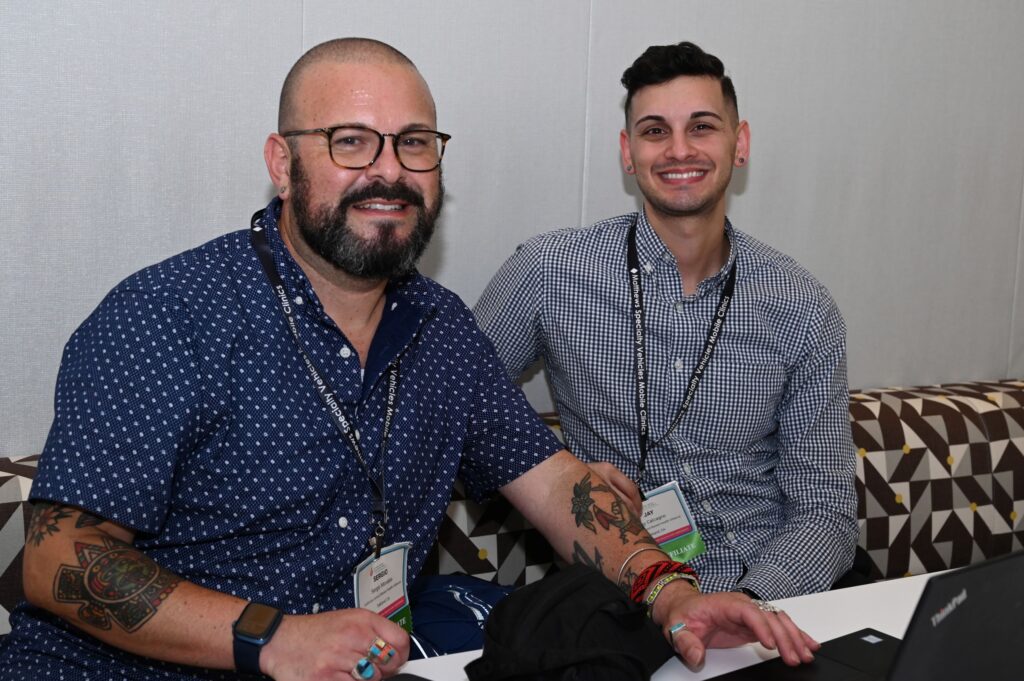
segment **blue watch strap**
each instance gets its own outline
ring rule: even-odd
[[[250,674],[260,674],[259,662],[259,658],[262,645],[258,644],[242,639],[236,635],[234,639],[233,647],[235,666],[237,671]]]

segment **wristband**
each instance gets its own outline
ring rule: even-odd
[[[649,594],[644,601],[647,611],[647,616],[653,619],[653,608],[655,601],[665,586],[674,581],[681,580],[685,580],[689,582],[692,589],[699,593],[699,589],[695,579],[690,575],[679,572],[664,575],[656,581]]]
[[[645,568],[634,580],[630,593],[630,599],[637,604],[643,603],[645,591],[654,581],[669,573],[679,573],[688,575],[699,592],[699,580],[695,571],[688,565],[672,561],[660,561]]]

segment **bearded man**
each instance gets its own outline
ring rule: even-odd
[[[816,644],[783,615],[738,594],[702,596],[689,567],[667,560],[629,511],[619,510],[624,530],[577,523],[574,510],[626,508],[612,490],[555,441],[511,382],[469,311],[455,295],[417,273],[414,265],[429,239],[443,199],[439,165],[449,136],[437,130],[434,102],[419,72],[401,52],[376,40],[340,39],[314,47],[295,64],[282,89],[278,131],[265,141],[265,158],[277,195],[245,231],[229,234],[129,277],[112,291],[68,342],[57,383],[56,414],[30,497],[36,502],[25,554],[25,603],[16,610],[0,659],[6,678],[244,678],[258,672],[280,679],[377,679],[395,674],[409,654],[406,582],[419,571],[433,543],[457,474],[478,499],[499,490],[534,523],[564,557],[582,556],[650,602],[651,613],[688,663],[700,663],[706,646],[756,640],[775,646],[790,664],[809,660]],[[632,576],[656,573],[679,577],[663,583],[637,584]]]

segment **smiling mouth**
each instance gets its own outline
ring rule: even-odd
[[[398,212],[403,210],[409,205],[403,202],[399,203],[395,203],[374,201],[367,201],[355,205],[354,207],[360,210],[380,211],[389,212]]]
[[[659,173],[660,176],[668,180],[683,180],[698,179],[704,177],[708,171],[704,170],[693,170],[684,172],[672,171]]]

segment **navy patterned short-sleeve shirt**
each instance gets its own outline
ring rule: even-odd
[[[338,431],[315,391],[245,230],[233,233],[134,274],[117,286],[74,334],[66,348],[58,378],[54,420],[30,497],[73,505],[137,531],[136,545],[161,565],[193,583],[298,613],[353,607],[353,567],[368,555],[372,500],[370,482]],[[283,244],[274,219],[281,205],[275,200],[268,209],[268,238],[298,320],[303,344],[355,423],[371,473],[383,473],[389,519],[387,542],[410,541],[409,570],[415,576],[429,552],[458,475],[475,498],[488,495],[562,448],[511,382],[470,312],[456,295],[416,273],[392,284],[363,375],[356,352],[323,309],[310,284]],[[386,453],[379,452],[388,363],[400,355],[402,360],[398,404]],[[25,607],[15,615],[13,639],[72,633],[41,611]],[[80,657],[87,648],[117,657],[119,653],[89,639],[59,654]]]

